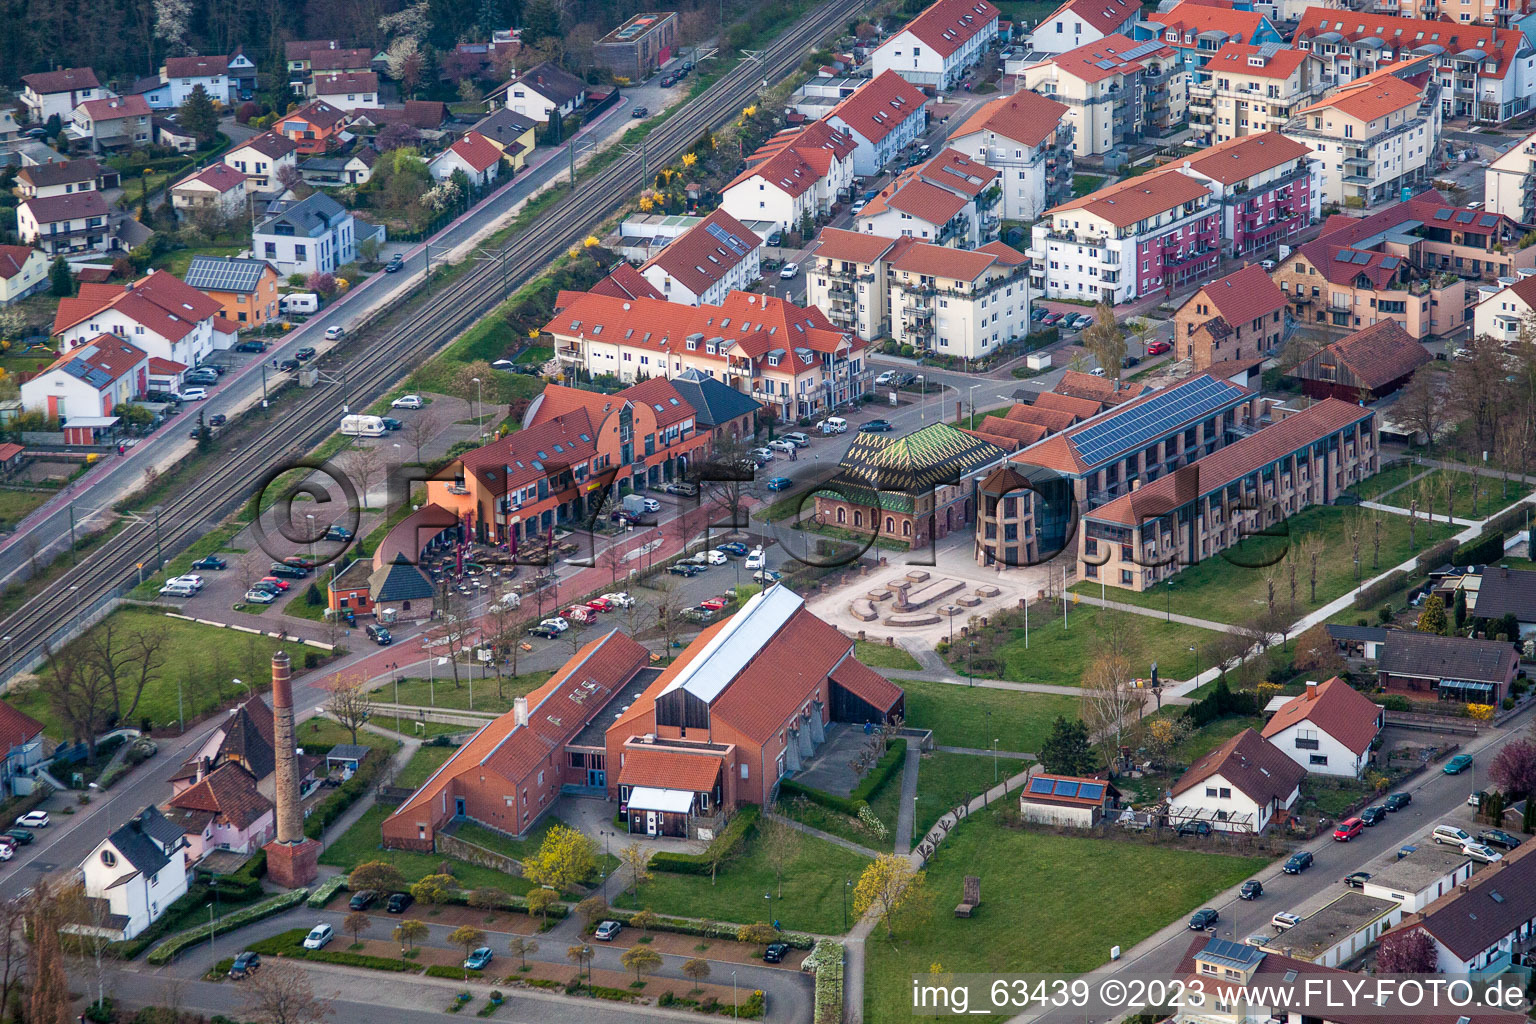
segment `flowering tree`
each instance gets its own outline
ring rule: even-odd
[[[306,287],[311,291],[317,292],[323,296],[328,297],[335,293],[337,289],[337,284],[335,276],[328,272],[317,272],[309,275],[306,281]]]
[[[1507,796],[1518,798],[1520,795],[1532,793],[1536,788],[1536,743],[1527,738],[1517,738],[1505,744],[1495,757],[1490,767],[1490,777]]]
[[[1392,933],[1382,938],[1377,959],[1377,968],[1379,974],[1427,974],[1436,972],[1438,957],[1433,939],[1424,931],[1415,929],[1410,931]]]

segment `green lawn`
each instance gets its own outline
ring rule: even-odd
[[[721,868],[713,885],[708,875],[687,875],[656,872],[652,881],[643,885],[638,902],[633,895],[624,895],[613,902],[620,907],[649,907],[658,913],[708,918],[739,923],[778,920],[784,929],[829,934],[843,931],[844,879],[857,879],[868,861],[862,857],[818,838],[792,832],[793,854],[785,860],[782,882],[782,899],[774,871],[754,842],[743,855]]]
[[[1076,174],[1073,178],[1073,197],[1078,198],[1089,194],[1101,188],[1108,180],[1105,176],[1082,174]]]
[[[1059,836],[1013,830],[1000,826],[996,809],[978,814],[949,835],[931,861],[926,875],[936,903],[931,917],[911,935],[899,931],[893,943],[881,925],[866,942],[866,993],[864,1021],[895,1021],[911,1016],[912,977],[926,975],[935,964],[944,973],[1084,972],[1105,962],[1113,945],[1126,949],[1262,867],[1267,860],[1188,852],[1128,842]],[[969,920],[952,917],[951,908],[961,895],[964,875],[980,876],[982,904]]]
[[[994,779],[1002,780],[1025,769],[1025,762],[1015,759],[998,759],[995,767],[993,757],[935,751],[922,757],[919,771],[914,836],[921,836],[945,813],[963,801],[977,796],[994,786]]]
[[[1412,463],[1399,463],[1380,472],[1356,485],[1353,489],[1361,498],[1370,500],[1378,497],[1387,491],[1404,483],[1416,475],[1425,471],[1421,467]]]
[[[902,648],[869,641],[855,641],[855,657],[866,666],[877,669],[918,670],[921,666],[914,657]]]
[[[1245,729],[1261,730],[1265,720],[1261,717],[1233,716],[1217,720],[1191,734],[1180,744],[1175,756],[1179,762],[1188,764],[1202,757]]]
[[[173,251],[164,255],[153,264],[155,269],[163,269],[179,278],[184,277],[192,259],[198,255],[213,256],[237,256],[245,247],[234,245],[220,246],[215,245],[198,248],[186,248]],[[153,178],[150,185],[153,191],[154,185]]]
[[[17,522],[55,495],[57,491],[45,490],[28,490],[2,489],[0,493],[0,526]]]
[[[1158,662],[1162,678],[1187,678],[1194,668],[1195,656],[1189,648],[1206,645],[1218,635],[1211,630],[1080,604],[1070,609],[1064,626],[1060,615],[1031,629],[1026,649],[1023,628],[1013,630],[1013,638],[996,652],[1003,662],[1003,678],[1011,681],[1076,686],[1092,662],[1100,633],[1111,624],[1131,619],[1140,645],[1135,656],[1135,672],[1149,677],[1151,663]],[[1119,592],[1106,587],[1106,597],[1115,601]],[[965,672],[964,660],[955,662],[956,671]],[[1099,596],[1096,587],[1090,596]]]
[[[451,865],[453,874],[463,888],[493,887],[515,894],[525,894],[532,885],[521,877],[507,875],[496,870],[446,858],[442,854],[381,849],[381,825],[393,808],[372,807],[350,828],[321,853],[320,863],[348,870],[363,862],[381,860],[393,864],[409,883],[437,872],[438,866],[446,861]]]
[[[120,649],[138,632],[163,638],[161,669],[153,673],[135,709],[130,693],[124,692],[118,712],[123,721],[137,726],[143,717],[159,726],[174,725],[178,719],[178,680],[186,719],[190,721],[252,692],[261,692],[269,686],[271,656],[279,647],[288,651],[296,670],[303,668],[306,652],[321,653],[302,645],[282,643],[268,637],[183,621],[151,610],[128,608],[114,613],[110,620],[116,633],[115,643]],[[71,739],[68,727],[59,720],[42,689],[36,686],[11,690],[4,699],[43,723],[47,734],[59,740]],[[81,658],[82,646],[77,640],[61,651],[61,657]],[[96,625],[91,633],[99,636],[104,626]],[[246,680],[249,686],[234,684],[235,678]]]
[[[514,839],[471,822],[461,822],[454,834],[460,839],[506,855],[520,861],[525,860],[537,852],[552,827],[567,824],[554,815],[546,815],[525,839]],[[588,880],[594,884],[602,877],[612,873],[620,864],[619,858],[613,853],[598,852],[595,872]]]
[[[402,768],[392,784],[399,787],[418,788],[456,751],[456,747],[432,745],[421,745]]]
[[[552,347],[535,345],[525,349],[514,359],[514,363],[525,364],[536,364],[541,365],[553,358],[554,352]]]
[[[317,716],[298,724],[296,728],[297,742],[308,752],[313,753],[320,750],[328,750],[336,744],[353,744],[352,731],[330,719]],[[391,756],[401,746],[398,741],[366,729],[358,729],[356,744],[372,747],[383,756]]]
[[[871,802],[871,809],[887,827],[887,835],[883,840],[864,828],[857,819],[812,802],[802,797],[778,801],[775,808],[778,813],[804,824],[873,850],[889,853],[893,848],[896,819],[895,806],[899,800],[900,772],[892,781],[883,787],[875,800]],[[881,801],[888,793],[891,799]]]
[[[514,697],[526,695],[548,680],[553,672],[539,672],[502,677],[498,695],[498,681],[494,675],[488,678],[474,678],[472,686],[466,669],[461,666],[459,683],[456,687],[450,675],[438,675],[431,679],[403,679],[398,688],[398,702],[404,705],[502,713],[511,710]],[[373,691],[375,700],[391,703],[396,702],[396,689],[391,682]],[[471,690],[473,690],[473,703],[471,707]]]
[[[906,694],[906,723],[910,726],[934,730],[935,744],[981,748],[988,747],[992,738],[1000,739],[999,749],[1021,752],[1037,752],[1049,733],[1051,724],[1057,714],[1076,719],[1080,703],[1072,696],[1029,693],[906,679],[901,684]]]
[[[1261,611],[1266,600],[1267,589],[1260,565],[1276,562],[1308,535],[1321,535],[1326,546],[1320,564],[1316,603],[1308,600],[1307,565],[1299,565],[1300,583],[1296,605],[1297,617],[1355,589],[1356,579],[1352,548],[1347,531],[1350,517],[1363,516],[1360,577],[1365,581],[1455,533],[1441,522],[1428,526],[1421,517],[1416,526],[1416,544],[1409,544],[1409,517],[1383,512],[1379,563],[1373,568],[1370,510],[1315,505],[1279,525],[1274,536],[1250,536],[1237,546],[1183,570],[1172,579],[1171,607],[1174,612],[1214,621],[1240,623]],[[1110,586],[1107,590],[1110,599],[1162,611],[1169,599],[1161,587],[1139,593]],[[1280,601],[1290,604],[1283,563],[1276,563],[1282,574],[1276,590]],[[1098,596],[1099,584],[1086,581],[1074,584],[1072,591]]]
[[[1411,502],[1418,501],[1420,487],[1427,482],[1433,490],[1433,511],[1442,518],[1447,512],[1447,490],[1452,498],[1450,508],[1453,515],[1462,518],[1475,518],[1484,516],[1515,501],[1526,492],[1517,481],[1510,481],[1507,498],[1503,479],[1481,476],[1467,471],[1435,470],[1422,479],[1385,497],[1382,503],[1402,508],[1409,508]],[[1478,486],[1477,512],[1473,511],[1472,493],[1474,485]],[[1419,501],[1421,513],[1427,507],[1423,501]]]
[[[1351,805],[1370,792],[1369,788],[1353,779],[1335,779],[1309,775],[1302,782],[1298,810],[1308,810],[1318,815],[1336,819]]]

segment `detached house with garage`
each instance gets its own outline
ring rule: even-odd
[[[1368,764],[1371,748],[1384,723],[1384,710],[1340,678],[1335,677],[1320,684],[1308,680],[1305,692],[1283,705],[1263,728],[1262,736],[1310,773],[1352,778],[1359,777]]]
[[[215,163],[176,182],[170,189],[172,206],[178,215],[183,217],[212,211],[227,219],[236,219],[245,214],[247,203],[246,176],[225,163]]]
[[[552,63],[544,62],[518,75],[507,87],[505,105],[511,111],[541,123],[548,122],[556,112],[562,117],[572,113],[583,105],[587,96],[587,85],[580,79]]]
[[[123,941],[135,937],[160,918],[161,914],[187,891],[186,838],[183,829],[166,819],[154,806],[143,809],[94,848],[81,864],[86,898],[94,905],[89,913],[90,925],[79,925]]]
[[[340,135],[348,122],[348,112],[324,100],[315,100],[278,119],[275,130],[294,145],[298,153],[309,155],[320,153],[341,143]]]
[[[1306,770],[1252,729],[1246,729],[1200,759],[1171,787],[1167,813],[1170,825],[1204,822],[1214,830],[1241,833],[1261,833],[1295,804]]]
[[[369,71],[316,74],[311,87],[314,97],[349,111],[377,108],[381,105],[379,94],[379,78],[376,73]]]
[[[82,102],[72,113],[66,130],[75,138],[89,143],[94,152],[100,153],[148,145],[152,140],[151,112],[148,105],[141,96],[131,95]]]
[[[1508,693],[1518,671],[1519,655],[1510,642],[1447,637],[1407,630],[1389,630],[1381,649],[1378,666],[1378,682],[1385,690],[1415,699],[1498,705]]]
[[[112,334],[127,340],[152,358],[179,364],[180,371],[199,364],[214,350],[217,340],[214,321],[219,318],[220,304],[165,271],[158,271],[125,286],[103,285],[83,285],[78,296],[61,300],[52,331],[67,352],[103,334]]]
[[[113,417],[117,408],[140,397],[149,387],[149,356],[145,351],[111,334],[102,334],[86,344],[74,347],[20,386],[23,408],[44,413],[48,417],[70,421]]]
[[[269,263],[255,259],[198,255],[192,258],[183,280],[219,304],[221,317],[236,323],[243,329],[262,325],[279,313],[278,274]]]
[[[984,50],[999,34],[999,10],[986,0],[938,0],[876,48],[872,59],[875,75],[892,70],[912,84],[940,91],[956,88],[970,70],[980,62]]]
[[[219,104],[230,103],[232,82],[229,73],[229,59],[225,56],[187,56],[167,58],[160,70],[160,81],[167,86],[164,103],[150,103],[155,107],[179,108],[200,85],[211,101]]]

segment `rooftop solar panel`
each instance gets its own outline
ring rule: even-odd
[[[1144,41],[1121,54],[1122,58],[1126,60],[1134,60],[1161,49],[1164,44],[1160,39],[1153,39]]]
[[[717,224],[707,224],[705,230],[739,257],[745,255],[748,250],[743,241],[735,235],[728,232]]]
[[[1459,224],[1468,224],[1473,222],[1475,214],[1470,211],[1458,211],[1454,220]]]
[[[1394,270],[1399,266],[1400,259],[1396,257],[1385,257],[1381,262],[1381,266],[1385,269]]]
[[[1055,785],[1055,795],[1063,797],[1076,797],[1078,793],[1079,783],[1075,781],[1058,780]]]
[[[1341,250],[1335,257],[1335,262],[1352,262],[1352,253],[1348,250]]]
[[[1219,938],[1212,938],[1199,954],[1203,958],[1218,958],[1242,964],[1251,964],[1264,956],[1263,951],[1247,944]]]
[[[1031,793],[1048,794],[1052,791],[1053,785],[1053,780],[1046,778],[1037,777],[1030,780],[1030,784],[1029,788]]]
[[[1104,792],[1104,786],[1099,784],[1083,784],[1079,790],[1078,796],[1083,799],[1097,800],[1102,799]]]
[[[1356,251],[1354,254],[1354,263],[1361,265],[1368,264],[1371,258],[1371,253],[1367,252]]]
[[[1478,222],[1479,226],[1492,228],[1498,224],[1498,216],[1491,214],[1484,214],[1479,217]]]
[[[1436,221],[1449,221],[1454,211],[1443,208],[1436,210],[1433,216]]]
[[[1245,390],[1229,381],[1203,375],[1168,389],[1118,414],[1113,414],[1074,433],[1070,438],[1081,458],[1090,465],[1099,465],[1142,446],[1186,423],[1212,414],[1242,397]]]

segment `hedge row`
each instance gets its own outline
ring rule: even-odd
[[[301,903],[309,894],[307,889],[299,888],[280,894],[204,925],[181,933],[168,939],[155,948],[147,957],[147,963],[156,966],[162,966],[172,961],[181,951],[220,933],[236,929],[289,909]]]
[[[821,939],[802,965],[802,970],[813,970],[815,979],[813,1024],[841,1024],[844,998],[844,950],[843,945],[830,939]]]
[[[499,909],[511,910],[528,913],[527,901],[525,896],[502,892]],[[562,919],[570,914],[570,908],[564,903],[557,901],[549,906],[543,915],[551,919]],[[460,889],[450,895],[445,902],[455,905],[468,906],[469,890]]]
[[[848,796],[844,797],[805,785],[792,779],[783,780],[780,784],[780,796],[799,796],[837,812],[856,818],[860,811],[899,767],[904,764],[906,740],[898,737],[891,742],[886,752],[871,771],[864,777]]]
[[[1416,560],[1416,567],[1421,572],[1427,572],[1451,561],[1451,556],[1456,552],[1458,545],[1454,539],[1440,542],[1422,553]]]
[[[253,900],[259,898],[263,892],[261,882],[266,873],[266,856],[264,851],[256,851],[237,871],[227,875],[211,875],[207,880],[208,887],[219,894],[221,898],[227,898],[233,900]]]
[[[657,916],[647,927],[652,931],[660,931],[699,937],[737,941],[742,925],[725,922]],[[798,949],[811,949],[816,940],[811,935],[789,932],[781,932],[776,939]],[[633,916],[641,912],[610,907],[605,915],[605,919],[613,919],[625,924],[632,924]]]
[[[337,893],[347,888],[347,876],[343,874],[338,874],[321,883],[307,900],[307,906],[314,909],[322,909],[335,897]]]
[[[454,980],[465,980],[466,976],[470,981],[483,977],[483,972],[478,970],[467,970],[461,967],[454,967],[450,965],[429,965],[425,971],[426,976]]]
[[[1463,544],[1455,550],[1451,562],[1455,565],[1483,565],[1497,562],[1504,556],[1504,533],[1497,531],[1486,531],[1477,537]]]
[[[1491,519],[1485,525],[1485,532],[1498,532],[1507,536],[1511,532],[1525,528],[1526,516],[1532,511],[1532,504],[1527,502],[1516,505]]]
[[[711,843],[708,852],[699,855],[681,854],[664,851],[654,854],[648,863],[651,870],[685,874],[706,875],[710,873],[711,857],[717,855],[722,863],[741,852],[758,826],[761,809],[756,805],[748,805],[737,812],[735,816]]]
[[[390,759],[387,754],[380,752],[378,756],[366,758],[351,778],[341,784],[334,793],[316,806],[304,823],[305,837],[321,840],[325,829],[344,814],[355,802],[372,789],[379,776]]]
[[[1363,587],[1358,593],[1352,605],[1357,610],[1368,610],[1408,584],[1407,572],[1396,570],[1386,576]]]

